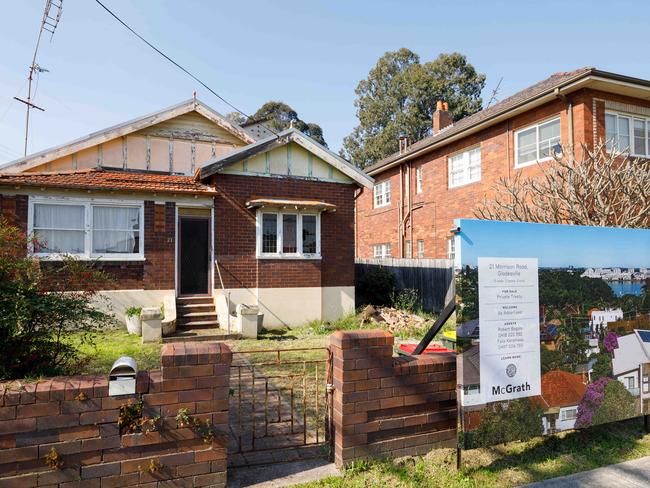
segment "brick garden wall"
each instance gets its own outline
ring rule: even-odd
[[[104,488],[130,486],[152,487],[173,486],[195,487],[206,486],[225,486],[226,479],[229,383],[229,371],[232,355],[227,345],[216,343],[178,343],[162,346],[162,370],[138,373],[136,396],[108,397],[108,376],[84,376],[55,378],[32,383],[0,383],[0,488],[45,486],[62,488],[75,487]],[[143,404],[144,414],[149,417],[160,415],[161,428],[152,432],[120,435],[118,421],[120,405],[140,399]],[[211,442],[190,428],[178,426],[175,418],[180,408],[185,408],[194,419],[211,422],[216,433]],[[63,463],[59,469],[47,467],[44,459],[53,447]],[[154,473],[146,471],[152,459],[160,466]]]
[[[333,400],[335,461],[339,466],[348,464],[352,461],[374,457],[395,457],[423,454],[436,447],[456,447],[456,359],[453,353],[431,356],[415,356],[393,357],[393,336],[382,330],[336,331],[331,337],[330,343],[333,365],[334,396]]]

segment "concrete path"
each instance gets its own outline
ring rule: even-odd
[[[650,487],[650,456],[642,458],[599,468],[593,470],[526,485],[530,488],[599,488],[603,487],[630,488]]]
[[[322,459],[314,459],[287,463],[278,463],[264,466],[232,468],[228,468],[228,488],[278,488],[318,480],[330,476],[340,474],[334,464]]]

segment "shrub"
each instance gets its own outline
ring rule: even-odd
[[[388,269],[380,267],[373,267],[360,279],[357,286],[359,299],[361,304],[386,305],[390,305],[392,301],[391,297],[396,288],[396,281],[395,277]]]
[[[406,288],[398,292],[394,291],[391,295],[391,300],[394,308],[401,310],[410,312],[414,312],[419,304],[419,298],[418,291],[410,288]]]
[[[125,311],[125,315],[128,316],[140,316],[140,315],[142,311],[142,307],[137,307],[131,306],[133,307],[128,307]]]
[[[55,263],[42,263],[27,253],[30,246],[38,247],[39,243],[28,237],[19,229],[0,219],[0,379],[10,379],[66,373],[78,361],[78,352],[70,343],[70,338],[73,333],[84,342],[92,342],[92,332],[95,327],[108,326],[114,321],[111,316],[93,307],[99,289],[107,284],[108,278],[105,274],[94,269],[88,264],[72,258],[65,258]]]

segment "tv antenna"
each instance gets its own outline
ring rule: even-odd
[[[489,108],[493,101],[496,102],[498,101],[497,96],[499,92],[501,83],[502,83],[503,79],[503,77],[501,77],[497,85],[492,91],[491,97],[486,108]]]
[[[32,84],[35,72],[38,74],[49,71],[37,64],[36,59],[42,36],[44,31],[50,33],[50,42],[52,39],[55,31],[59,23],[62,12],[62,8],[63,0],[46,0],[44,11],[36,44],[28,76],[28,91],[26,100],[18,97],[13,98],[26,105],[26,118],[24,148],[24,155],[27,155],[29,129],[30,109],[37,109],[44,112],[44,109],[32,103]]]

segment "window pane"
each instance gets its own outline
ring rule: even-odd
[[[85,231],[35,230],[34,235],[37,241],[36,252],[43,253],[65,253],[80,254],[84,253],[85,241]]]
[[[517,133],[518,157],[518,164],[524,164],[524,163],[536,160],[537,156],[536,131],[536,127]]]
[[[539,126],[539,157],[540,159],[553,156],[553,154],[559,150],[560,138],[560,120],[558,119],[551,122]]]
[[[411,241],[409,240],[405,242],[406,246],[405,252],[406,258],[412,258],[412,252]]]
[[[418,258],[423,258],[424,256],[424,241],[422,240],[418,240],[417,243]]]
[[[85,206],[75,205],[45,204],[34,204],[34,235],[37,241],[36,252],[45,253],[67,253],[80,254],[85,252]]]
[[[262,219],[262,253],[277,253],[277,214],[263,214]]]
[[[617,141],[617,119],[616,115],[612,114],[605,114],[606,138],[606,146],[608,151],[612,150],[613,146]]]
[[[282,215],[283,223],[282,237],[283,245],[283,253],[297,253],[297,215]]]
[[[140,249],[140,209],[137,207],[114,207],[94,206],[93,211],[93,253],[139,253]]]
[[[644,120],[634,119],[634,154],[641,155],[646,155],[645,141],[646,143],[646,135],[645,122]]]
[[[312,215],[303,215],[302,218],[302,241],[303,253],[308,254],[316,254],[317,250],[316,239],[316,216]]]
[[[465,168],[466,164],[464,156],[466,155],[464,153],[449,157],[449,186],[456,186],[464,183],[465,177]]]
[[[480,180],[481,174],[481,157],[480,148],[475,148],[469,152],[469,181],[476,181]]]
[[[621,151],[626,151],[630,149],[630,122],[629,118],[625,117],[618,117],[618,149]]]

